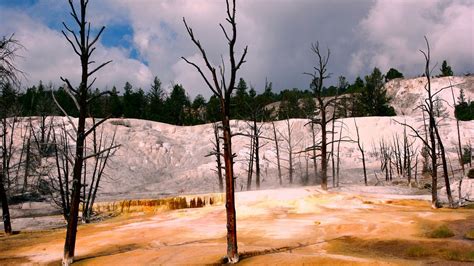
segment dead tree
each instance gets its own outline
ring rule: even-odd
[[[314,178],[316,179],[318,175],[317,158],[316,149],[314,148],[312,150],[312,160],[313,164]],[[312,139],[312,143],[313,147],[317,147],[316,146],[316,136],[315,127],[315,123],[312,123],[312,119],[314,119],[312,116],[309,124],[310,126],[311,135]]]
[[[8,83],[14,87],[18,87],[20,83],[20,79],[24,74],[15,64],[15,60],[18,56],[19,51],[24,48],[19,41],[14,38],[14,34],[9,35],[8,37],[4,36],[0,40],[0,86],[4,86]]]
[[[206,52],[202,46],[200,41],[196,38],[192,29],[187,24],[183,17],[183,21],[187,31],[193,43],[199,50],[212,79],[208,78],[200,67],[195,63],[190,61],[184,57],[181,58],[195,68],[213,93],[220,100],[221,119],[223,130],[224,152],[224,156],[226,179],[226,203],[227,225],[227,260],[231,263],[237,263],[239,259],[237,243],[237,237],[234,186],[235,185],[233,167],[232,138],[230,123],[230,104],[232,92],[235,89],[236,77],[237,72],[245,61],[245,57],[247,53],[247,48],[246,46],[240,59],[236,60],[235,55],[235,46],[237,37],[236,16],[236,9],[235,0],[226,0],[226,12],[227,16],[226,21],[230,24],[231,33],[221,23],[220,26],[224,34],[229,46],[230,76],[227,83],[224,62],[219,68],[219,74],[215,66],[212,66]]]
[[[272,121],[273,135],[273,139],[275,144],[276,154],[277,166],[279,182],[280,186],[282,186],[282,174],[281,169],[280,152],[279,143],[279,139],[277,136],[277,132],[274,121]]]
[[[88,185],[88,190],[86,193],[86,186],[84,186],[84,200],[82,214],[82,218],[83,222],[88,223],[91,221],[93,205],[96,199],[101,179],[105,174],[105,170],[108,162],[119,147],[115,142],[116,132],[116,128],[114,131],[112,137],[104,135],[104,129],[102,126],[98,136],[97,131],[95,127],[92,134],[92,150],[89,155],[86,155],[85,167],[88,163],[87,159],[93,159],[92,172],[88,173],[84,171],[86,175],[85,181],[91,181]],[[96,119],[92,118],[94,125]],[[110,141],[107,143],[107,138]]]
[[[255,164],[256,190],[260,189],[261,178],[260,159],[260,149],[267,144],[266,143],[262,143],[260,139],[270,139],[262,136],[264,123],[258,124],[258,120],[262,120],[265,113],[263,107],[256,104],[248,105],[250,111],[250,121],[247,122],[250,128],[251,132],[248,136],[251,139],[249,159],[249,173],[247,185],[247,190],[251,189],[252,171],[253,161]]]
[[[341,124],[339,131],[339,141],[338,141],[336,157],[337,158],[336,163],[336,187],[339,187],[340,183],[340,145],[342,141],[342,134],[344,126],[344,124],[341,120],[340,124]]]
[[[354,123],[356,131],[357,137],[357,144],[362,157],[363,170],[364,176],[364,182],[366,186],[368,185],[368,181],[367,176],[365,158],[365,151],[363,145],[362,145],[360,140],[359,129],[357,125],[356,119],[354,117]]]
[[[317,112],[319,117],[312,119],[312,123],[317,124],[321,129],[321,145],[317,146],[309,147],[308,150],[317,149],[319,148],[321,152],[321,187],[325,190],[327,190],[327,178],[328,156],[327,146],[331,143],[327,141],[327,135],[328,131],[326,126],[334,120],[334,117],[327,118],[328,108],[338,98],[334,98],[326,101],[323,96],[323,81],[331,76],[327,71],[327,65],[329,61],[330,51],[328,48],[326,56],[322,54],[319,48],[319,42],[312,44],[311,50],[317,56],[317,66],[314,67],[314,73],[304,73],[312,77],[311,86],[315,97],[317,101]]]
[[[299,139],[295,140],[293,137],[294,128],[294,124],[288,117],[285,121],[286,125],[286,132],[284,133],[277,130],[282,139],[286,142],[286,143],[288,158],[288,159],[283,160],[288,162],[288,175],[289,183],[293,185],[294,177],[294,172],[295,168],[294,163],[294,155],[298,153],[301,153],[296,151],[296,147],[302,140],[303,139]]]
[[[53,202],[61,211],[65,220],[69,221],[70,208],[71,204],[70,203],[71,199],[70,194],[71,190],[72,168],[74,167],[73,152],[70,142],[70,137],[64,122],[53,131],[52,138],[52,143],[54,146],[54,169],[48,173],[49,187],[49,193]]]
[[[436,120],[435,107],[435,102],[434,98],[442,89],[434,93],[431,88],[431,74],[430,61],[431,59],[429,42],[427,38],[425,37],[427,47],[427,51],[420,50],[425,59],[425,70],[424,74],[427,79],[427,82],[425,86],[425,90],[427,94],[427,98],[424,99],[424,103],[420,107],[424,113],[428,116],[428,126],[429,140],[422,137],[416,129],[409,125],[401,123],[400,124],[408,126],[423,143],[427,149],[431,160],[432,191],[432,208],[436,208],[440,207],[437,190],[438,186],[438,175],[437,171],[438,163],[437,161],[438,157],[438,151],[437,147],[439,147],[439,155],[442,161],[443,173],[445,180],[446,190],[450,207],[454,206],[451,192],[444,146],[438,130],[438,126]]]
[[[251,190],[252,179],[253,173],[253,169],[254,157],[255,149],[254,147],[255,143],[255,139],[252,137],[250,137],[249,154],[248,164],[247,175],[247,190]]]
[[[464,165],[462,157],[463,153],[461,141],[460,130],[459,121],[460,120],[455,117],[456,122],[457,136],[458,148],[457,146],[458,152],[458,158],[460,166],[461,166],[462,174],[464,177],[465,171]],[[451,80],[452,79],[449,79],[450,83],[451,92],[453,100],[453,106],[457,105],[456,104],[456,102],[452,85]]]
[[[206,157],[213,156],[215,156],[216,162],[216,169],[213,169],[217,174],[219,186],[219,191],[222,192],[224,191],[224,186],[222,172],[222,164],[221,155],[222,157],[221,148],[221,143],[220,139],[221,139],[219,132],[220,128],[219,123],[213,123],[212,126],[213,126],[213,130],[214,140],[211,140],[213,147],[212,151],[208,154],[207,153]]]
[[[83,186],[81,179],[83,171],[85,150],[84,149],[86,137],[92,133],[95,128],[106,121],[108,119],[103,119],[86,129],[86,119],[89,112],[89,106],[95,100],[108,92],[101,93],[93,96],[91,90],[96,78],[89,83],[90,78],[111,61],[104,62],[91,70],[89,67],[96,62],[90,59],[96,48],[96,44],[105,28],[102,26],[95,36],[91,36],[91,24],[86,20],[86,16],[89,0],[80,0],[79,9],[74,5],[73,0],[69,0],[69,3],[74,24],[78,27],[78,31],[73,29],[63,22],[64,29],[62,33],[76,54],[80,58],[81,64],[81,81],[78,88],[74,88],[68,79],[61,77],[61,81],[65,82],[65,90],[74,102],[79,114],[77,127],[55,98],[54,101],[69,120],[74,129],[75,133],[74,139],[76,146],[74,154],[74,163],[72,175],[72,189],[70,211],[64,248],[63,265],[69,265],[73,262],[76,240],[79,206],[81,199],[81,190]]]
[[[384,139],[379,142],[379,145],[378,150],[375,146],[374,149],[374,154],[377,154],[379,158],[380,162],[380,171],[385,172],[385,181],[391,181],[392,179],[392,158],[391,160],[392,154],[392,147],[388,146]]]
[[[9,163],[11,156],[11,149],[13,145],[7,148],[7,144],[12,144],[13,138],[14,124],[11,128],[9,135],[8,129],[9,125],[8,118],[9,114],[8,109],[11,109],[13,102],[6,102],[6,99],[3,99],[4,102],[1,104],[0,117],[2,128],[0,132],[1,142],[1,150],[2,162],[0,168],[0,201],[2,205],[2,216],[4,224],[4,230],[7,235],[13,234],[12,232],[7,192],[5,186],[10,184],[9,171]],[[0,42],[0,87],[3,97],[7,89],[12,89],[19,86],[20,78],[23,72],[17,68],[14,62],[18,54],[18,51],[24,47],[14,38],[13,34],[8,37],[3,36]],[[10,134],[11,137],[11,141],[7,142],[7,138]],[[14,118],[12,123],[14,123],[16,118]]]
[[[335,131],[336,113],[337,107],[338,109],[337,103],[338,103],[337,99],[339,95],[339,86],[336,91],[336,94],[335,99],[333,102],[333,110],[331,126],[332,127],[331,132],[331,154],[330,152],[331,159],[332,179],[332,183],[333,187],[336,187],[336,165],[334,148],[335,140],[335,136],[336,132]]]
[[[0,166],[0,198],[2,205],[2,213],[4,225],[4,230],[7,235],[12,234],[11,221],[8,200],[8,196],[14,193],[16,189],[15,185],[18,181],[19,172],[14,170],[15,168],[20,167],[21,159],[13,161],[15,151],[14,138],[18,133],[16,132],[19,127],[19,120],[15,102],[9,101],[6,90],[7,90],[7,86],[12,86],[8,83],[6,86],[2,86],[2,90],[0,108],[0,159],[1,157]]]

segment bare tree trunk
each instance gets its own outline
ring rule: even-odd
[[[281,170],[280,157],[279,146],[278,141],[277,134],[275,126],[274,121],[272,121],[273,132],[275,144],[277,160],[277,166],[279,182],[280,186],[282,185],[282,175]]]
[[[288,147],[288,153],[289,171],[289,183],[292,184],[293,182],[293,173],[294,169],[293,162],[293,151],[292,134],[292,130],[290,124],[290,118],[286,119],[287,129],[287,133],[288,135],[286,141],[287,139]]]
[[[327,139],[327,127],[328,123],[332,122],[334,118],[327,118],[327,107],[335,101],[337,101],[337,97],[330,100],[324,101],[322,93],[323,93],[323,81],[331,76],[327,72],[327,65],[329,60],[330,54],[329,48],[326,55],[322,54],[319,48],[319,43],[317,42],[316,44],[312,44],[311,51],[316,55],[317,59],[317,64],[314,68],[315,72],[313,73],[305,73],[312,77],[311,85],[312,89],[317,101],[317,109],[319,113],[320,118],[314,119],[313,118],[312,122],[318,124],[321,128],[321,144],[320,148],[321,152],[321,188],[327,191],[327,177],[328,157],[327,148],[328,144]],[[316,149],[315,145],[312,149]],[[334,134],[333,132],[330,133]]]
[[[312,155],[313,165],[314,175],[315,181],[318,175],[317,173],[318,169],[317,164],[316,148],[316,141],[315,126],[314,126],[315,124],[311,122],[310,124],[312,139],[312,146],[313,144]]]
[[[67,230],[65,243],[64,248],[63,265],[70,265],[74,259],[76,238],[77,230],[79,207],[80,202],[81,182],[82,168],[83,164],[84,144],[85,121],[86,115],[86,108],[81,109],[79,119],[78,126],[76,147],[75,158],[73,170],[73,176],[72,193],[70,211],[68,218]],[[81,97],[81,104],[84,104],[86,106],[85,101],[86,101],[85,97]]]
[[[450,183],[449,177],[447,164],[445,151],[444,146],[439,133],[437,126],[435,128],[436,138],[437,136],[439,146],[443,169],[443,173],[445,180],[446,191],[448,199],[449,205],[450,207],[454,207],[454,203],[451,192]]]
[[[236,217],[234,188],[235,184],[233,170],[233,159],[231,137],[231,131],[229,121],[229,110],[226,106],[222,100],[221,103],[221,109],[226,110],[222,120],[223,123],[224,151],[225,170],[226,176],[226,203],[227,225],[227,250],[228,258],[230,262],[236,262],[240,259],[238,257],[237,236]]]
[[[462,148],[460,132],[459,120],[456,117],[456,123],[458,147],[458,158],[462,171],[464,177],[465,171],[464,164],[462,158]],[[456,102],[455,100],[454,93],[452,86],[451,87],[451,92],[453,100],[453,106],[455,106]],[[451,84],[451,79],[450,81],[450,86]]]
[[[414,179],[416,184],[418,184],[417,173],[418,175],[418,153],[415,158],[415,162]]]
[[[74,160],[71,201],[64,250],[62,265],[70,265],[74,259],[78,219],[79,207],[82,187],[81,180],[84,161],[84,148],[86,136],[92,132],[90,131],[101,123],[105,122],[105,118],[86,132],[85,127],[85,122],[88,112],[88,105],[94,98],[89,99],[90,95],[89,91],[95,80],[88,84],[88,78],[112,61],[103,63],[89,72],[89,66],[95,62],[90,60],[92,53],[96,48],[95,44],[106,27],[101,28],[95,37],[90,36],[90,30],[87,30],[90,26],[86,19],[87,6],[89,1],[85,0],[80,0],[80,12],[77,14],[73,1],[69,0],[69,4],[71,9],[71,14],[75,22],[79,28],[79,34],[71,29],[64,23],[66,31],[73,35],[73,42],[70,36],[63,31],[64,36],[72,47],[75,53],[80,57],[81,63],[81,82],[78,88],[74,89],[68,79],[60,78],[67,84],[66,89],[73,100],[79,112],[78,123],[76,130],[76,147]],[[58,107],[63,110],[61,106],[58,103]],[[74,126],[72,121],[70,125]]]
[[[361,152],[363,167],[364,180],[364,184],[367,186],[368,185],[368,181],[367,176],[365,158],[365,154],[363,146],[360,141],[359,129],[358,128],[357,123],[355,117],[354,119],[354,124],[356,129],[357,137],[357,142],[360,153]]]
[[[439,206],[437,191],[438,182],[437,177],[437,156],[436,147],[435,130],[436,124],[435,120],[433,98],[431,90],[431,78],[430,80],[431,75],[429,63],[430,63],[430,49],[428,41],[425,36],[428,50],[427,54],[423,52],[425,59],[425,75],[427,79],[427,85],[426,89],[428,94],[428,104],[427,109],[429,121],[429,135],[431,146],[430,145],[432,168],[432,208],[438,208]]]
[[[222,171],[221,152],[219,130],[219,125],[215,122],[213,125],[215,141],[215,154],[216,158],[217,170],[219,186],[219,189],[222,193],[224,190],[224,185]]]
[[[227,260],[231,263],[238,263],[239,257],[237,243],[236,217],[235,206],[235,183],[233,169],[233,158],[231,138],[232,138],[230,123],[230,98],[235,87],[236,75],[241,66],[245,61],[245,57],[247,53],[247,46],[244,50],[242,55],[238,61],[236,61],[234,49],[236,42],[237,32],[235,16],[236,12],[235,0],[231,4],[226,0],[227,16],[226,21],[231,25],[231,32],[228,32],[222,24],[220,25],[229,44],[230,74],[230,79],[225,79],[225,65],[219,66],[220,74],[220,80],[218,80],[218,74],[215,67],[213,67],[207,57],[207,55],[199,40],[195,38],[193,31],[187,24],[185,19],[183,19],[186,29],[193,43],[199,50],[209,72],[212,77],[212,83],[206,76],[200,67],[196,64],[183,57],[181,58],[196,69],[212,92],[219,98],[221,110],[223,131],[224,147],[224,158],[226,178],[226,203],[227,229]]]
[[[260,169],[259,150],[260,150],[259,137],[259,128],[257,127],[256,118],[254,120],[254,146],[255,144],[254,151],[255,151],[254,156],[255,161],[256,181],[256,187],[258,191],[260,188],[260,177],[261,173]]]
[[[332,119],[331,139],[331,159],[332,165],[331,163],[332,173],[332,184],[333,188],[336,187],[336,183],[335,170],[336,172],[335,166],[334,149],[335,131],[335,119],[336,107],[334,107],[334,109]]]
[[[247,175],[248,173],[247,180],[247,190],[251,190],[252,182],[253,169],[254,155],[255,148],[254,147],[255,143],[254,142],[255,140],[253,136],[251,136],[250,139],[250,144],[249,157],[248,166],[248,170]]]
[[[31,133],[30,133],[26,141],[26,155],[24,169],[23,187],[22,190],[24,192],[27,190],[28,186],[28,179],[30,174],[31,154]]]
[[[342,137],[343,126],[343,122],[341,122],[341,125],[339,135],[339,139],[337,147],[337,153],[336,174],[336,186],[339,187],[340,183],[340,174],[339,176],[340,168],[340,145]]]
[[[321,114],[321,185],[322,189],[327,190],[327,135],[326,124],[327,126],[326,119],[326,112],[325,108],[320,108]],[[322,100],[323,99],[319,100],[318,100],[321,106],[325,105],[324,104]]]
[[[4,171],[3,167],[0,164],[0,198],[2,205],[2,215],[4,226],[4,230],[7,235],[11,235],[12,233],[12,229],[11,225],[9,208],[7,196],[4,184],[5,184],[5,180]]]

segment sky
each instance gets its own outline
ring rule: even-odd
[[[262,91],[266,80],[272,82],[275,91],[294,88],[307,89],[311,79],[303,72],[312,72],[317,59],[310,49],[311,44],[318,41],[322,49],[331,51],[328,69],[332,76],[326,85],[335,85],[340,75],[345,76],[351,82],[358,76],[364,76],[370,73],[374,67],[378,67],[385,73],[391,67],[398,69],[407,77],[419,76],[424,70],[424,59],[419,50],[426,49],[424,35],[429,39],[436,74],[443,60],[447,60],[456,74],[474,73],[474,1],[468,0],[303,0],[237,0],[237,57],[241,54],[244,46],[248,45],[247,61],[237,74],[258,91]],[[226,25],[224,0],[90,0],[88,17],[94,33],[102,26],[107,26],[92,59],[99,63],[114,60],[98,73],[96,85],[103,89],[115,86],[121,91],[126,81],[147,91],[156,75],[162,82],[164,87],[169,90],[173,84],[182,84],[191,98],[201,94],[207,97],[212,94],[195,69],[181,60],[182,55],[202,66],[202,58],[187,34],[183,22],[184,16],[216,66],[221,63],[221,57],[228,63],[228,50],[226,41],[218,23]],[[41,81],[59,86],[63,84],[59,77],[66,77],[77,85],[80,78],[80,61],[60,31],[64,29],[62,22],[75,27],[69,14],[70,10],[67,0],[0,0],[0,36],[13,35],[25,47],[17,60],[17,66],[27,74],[23,86],[31,86]]]

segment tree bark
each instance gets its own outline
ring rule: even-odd
[[[3,168],[0,164],[0,198],[2,206],[2,215],[4,226],[4,230],[7,235],[11,235],[12,234],[12,230],[10,216],[8,201],[8,200],[4,184],[4,173]]]
[[[280,186],[282,186],[282,175],[281,170],[280,157],[279,146],[278,141],[277,134],[274,122],[273,120],[272,123],[274,138],[276,151],[277,161],[277,166],[279,182]]]
[[[256,118],[255,116],[254,123],[254,150],[255,152],[254,157],[255,161],[256,181],[256,189],[259,190],[260,188],[260,177],[261,173],[260,169],[259,150],[260,149],[259,145],[259,130],[257,126]]]
[[[225,171],[226,177],[226,199],[227,233],[227,255],[229,262],[238,262],[239,259],[237,241],[236,212],[235,207],[235,193],[234,195],[235,187],[234,189],[235,184],[233,170],[233,156],[232,152],[231,131],[229,117],[229,110],[228,105],[224,104],[223,99],[221,102],[221,108],[225,111],[222,120],[223,124],[224,152]]]

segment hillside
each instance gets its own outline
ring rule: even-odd
[[[392,80],[386,84],[387,93],[392,99],[392,106],[395,108],[397,115],[421,116],[421,110],[416,108],[424,97],[426,97],[426,92],[423,90],[426,83],[426,78],[420,77],[421,78],[407,79],[396,79]],[[443,90],[435,96],[443,100],[443,106],[446,110],[447,114],[452,118],[454,117],[453,99],[450,87],[452,86],[456,102],[459,95],[460,90],[464,88],[466,99],[474,100],[474,76],[469,76],[465,77],[449,77],[433,78],[431,81],[432,92],[435,93],[440,90]]]
[[[214,157],[205,157],[212,149],[213,130],[211,124],[185,127],[181,127],[141,120],[126,119],[124,120],[112,120],[106,124],[107,130],[111,134],[115,127],[113,124],[122,124],[117,126],[117,142],[122,145],[110,164],[111,168],[107,172],[111,178],[104,181],[101,197],[146,197],[152,195],[209,192],[219,190],[216,174],[211,170],[215,168]],[[388,93],[393,96],[393,105],[399,115],[395,117],[365,117],[356,119],[364,146],[368,155],[369,178],[372,185],[376,182],[374,172],[381,170],[379,161],[372,152],[374,147],[378,145],[381,140],[392,141],[394,136],[403,134],[403,127],[395,121],[406,122],[416,128],[422,128],[422,122],[419,113],[413,110],[420,101],[423,94],[423,78],[404,80],[394,80],[387,84]],[[341,183],[360,183],[362,179],[360,154],[355,143],[346,142],[341,144]],[[276,163],[276,150],[273,141],[263,140],[264,145],[261,154],[262,188],[278,187]],[[245,189],[249,138],[237,135],[233,140],[233,149],[237,156],[235,162],[236,181],[238,190]],[[292,137],[296,144],[293,151],[300,152],[310,145],[312,139],[305,119],[295,119],[290,121],[293,132]],[[441,130],[450,158],[455,161],[455,148],[456,134],[452,108],[446,105],[448,117],[442,120]],[[455,98],[459,93],[459,89],[464,88],[467,99],[474,97],[474,77],[455,77],[453,81],[454,87]],[[308,157],[303,153],[295,154],[295,183],[299,184],[306,173],[306,162]],[[474,142],[474,122],[461,122],[461,137],[464,143]],[[338,120],[344,123],[343,135],[352,139],[356,138],[354,119],[348,118]],[[234,133],[245,133],[250,129],[245,121],[232,121],[232,129]],[[283,137],[287,136],[287,121],[279,121],[274,124]],[[448,78],[433,79],[433,89],[444,87],[450,82]],[[263,137],[273,138],[273,131],[270,123],[263,125]],[[438,95],[448,102],[452,101],[451,90],[446,90]],[[280,141],[282,158],[288,158],[287,146],[286,142]],[[288,176],[287,163],[282,161],[284,167],[283,172],[284,185],[288,185]],[[309,162],[310,183],[317,183],[317,179],[311,174],[313,170]]]
[[[213,156],[205,157],[212,151],[213,129],[211,124],[192,126],[176,126],[155,122],[133,119],[112,119],[104,124],[104,134],[110,137],[116,129],[116,140],[121,146],[110,162],[98,196],[100,201],[122,198],[145,198],[181,194],[213,192],[218,191],[218,183]],[[373,185],[379,182],[376,177],[383,179],[383,174],[380,170],[380,161],[375,151],[381,141],[390,142],[403,135],[404,127],[397,122],[405,122],[420,130],[423,126],[420,114],[413,110],[420,101],[423,94],[423,78],[404,80],[394,80],[387,84],[388,93],[393,97],[393,105],[399,115],[395,117],[364,117],[355,119],[359,127],[362,143],[366,152],[369,184]],[[319,178],[315,177],[310,158],[311,154],[302,152],[311,145],[311,135],[305,119],[294,119],[275,122],[280,147],[283,186],[299,186],[307,180],[307,184],[319,184]],[[356,134],[353,117],[337,120],[335,131],[339,133],[342,122],[343,126],[342,137],[349,141],[341,142],[340,153],[341,184],[362,184],[363,180],[361,156],[356,143],[348,140],[356,140]],[[272,124],[266,122],[262,127],[263,135],[261,141],[262,147],[260,152],[262,180],[261,188],[275,188],[280,186],[277,173],[276,156]],[[234,136],[233,141],[233,150],[236,155],[235,161],[236,187],[238,191],[246,190],[249,145],[250,139],[244,136]],[[448,116],[442,119],[440,130],[449,156],[456,169],[456,133],[452,107],[445,104]],[[474,77],[455,77],[452,82],[454,86],[455,98],[459,93],[460,87],[465,89],[466,98],[474,98]],[[288,136],[288,125],[292,132],[294,171],[294,183],[289,185],[288,170],[288,145],[285,140]],[[461,122],[461,136],[463,144],[474,143],[474,122]],[[244,121],[233,120],[231,124],[233,133],[249,133],[249,125]],[[450,83],[448,78],[433,79],[433,89],[444,87]],[[448,102],[452,102],[451,90],[445,90],[438,95]],[[410,140],[414,140],[419,153],[421,142],[409,136]],[[64,118],[56,117],[56,124],[68,121]],[[332,172],[329,168],[329,185],[332,185]],[[318,140],[320,135],[316,131]]]

